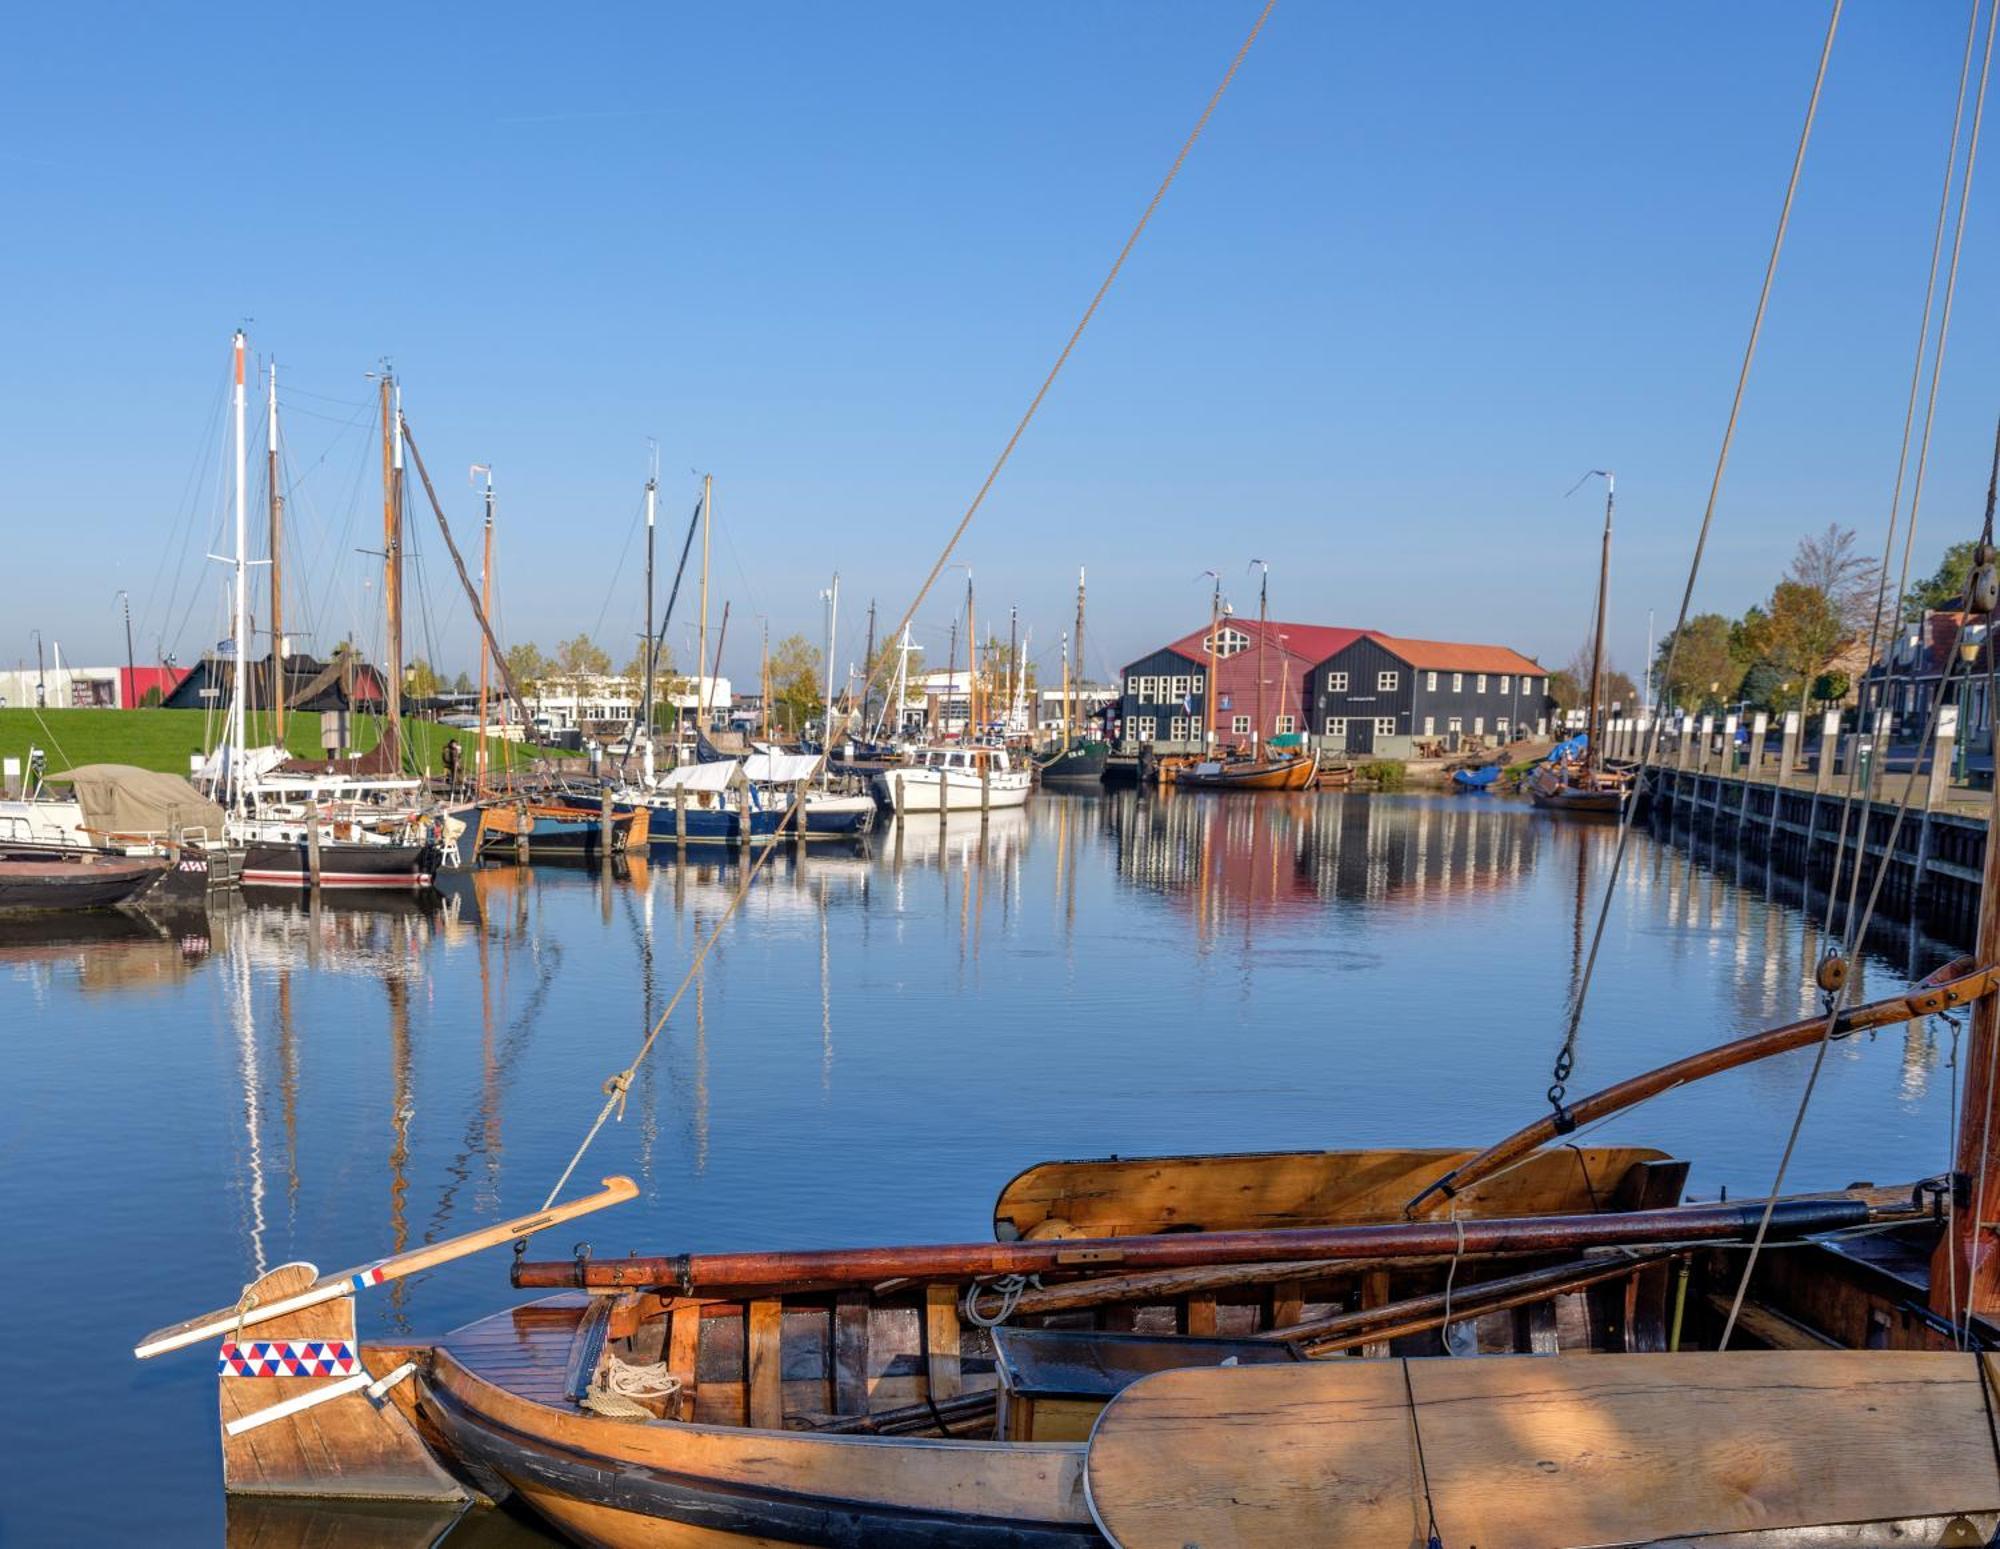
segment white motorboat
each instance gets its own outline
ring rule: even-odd
[[[1025,806],[1032,788],[1032,772],[1013,767],[1006,749],[973,745],[964,747],[931,747],[917,751],[909,764],[884,770],[874,776],[873,785],[878,800],[898,813],[995,810]]]

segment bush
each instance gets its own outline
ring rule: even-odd
[[[1406,768],[1401,761],[1380,760],[1363,763],[1356,768],[1357,781],[1370,784],[1380,791],[1401,790],[1405,786]]]

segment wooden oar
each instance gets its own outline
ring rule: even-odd
[[[519,1217],[319,1279],[302,1292],[265,1305],[226,1307],[152,1332],[133,1349],[136,1357],[143,1359],[264,1322],[496,1246],[635,1197],[638,1187],[629,1176],[604,1177],[602,1191],[526,1216]]]
[[[1696,1053],[1618,1083],[1529,1124],[1426,1186],[1403,1207],[1410,1218],[1443,1209],[1451,1197],[1573,1129],[1629,1108],[1674,1087],[1810,1045],[1827,1036],[1827,1018],[1820,1014]],[[1840,1039],[1861,1030],[1915,1020],[1970,1003],[2000,985],[2000,967],[1981,967],[1963,957],[1935,971],[1906,993],[1842,1011],[1830,1035]]]

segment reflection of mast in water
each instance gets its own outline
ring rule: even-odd
[[[830,1091],[830,1079],[833,1060],[833,1043],[831,1026],[829,929],[826,882],[821,878],[817,891],[820,950],[819,959],[822,1012],[822,1093]]]
[[[497,1203],[499,1196],[502,1141],[500,1064],[496,1047],[488,928],[482,918],[478,927],[477,955],[481,992],[481,1145],[485,1155],[485,1191],[480,1201],[481,1206]]]
[[[390,1218],[392,1253],[404,1252],[408,1242],[406,1167],[409,1153],[409,1126],[413,1113],[411,1086],[411,1056],[408,982],[403,972],[393,969],[384,977],[388,1000],[392,1086],[391,1143],[388,1160],[390,1175]],[[390,1286],[391,1303],[398,1317],[402,1313],[407,1280],[396,1280]]]
[[[640,894],[640,948],[642,979],[642,1040],[651,1030],[656,1019],[655,1003],[656,991],[654,940],[654,897],[651,883],[649,877],[643,881]],[[653,1074],[655,1062],[648,1060],[641,1066],[639,1099],[640,1115],[640,1174],[649,1186],[652,1181],[653,1162],[658,1133],[658,1109],[657,1088]]]
[[[256,1274],[260,1279],[266,1271],[264,1200],[265,1188],[261,1150],[261,1099],[249,953],[240,947],[233,955],[233,1010],[237,1028],[240,1076],[243,1090],[243,1108],[248,1148],[248,1205],[250,1248]]]
[[[278,1018],[281,1072],[281,1092],[286,1156],[288,1216],[294,1217],[300,1184],[297,1162],[297,1104],[299,1071],[297,1043],[292,1012],[290,967],[281,967],[278,973]]]
[[[709,1139],[708,1084],[705,1003],[705,964],[697,974],[695,992],[694,1094],[693,1128],[695,1143],[695,1164],[697,1173],[705,1172]]]

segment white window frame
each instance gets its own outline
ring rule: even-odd
[[[1186,716],[1174,716],[1170,722],[1170,739],[1176,741],[1188,740],[1192,737],[1191,718]]]
[[[1377,692],[1395,691],[1399,683],[1399,672],[1392,670],[1378,671],[1377,680]]]
[[[1510,720],[1506,717],[1495,718],[1495,734],[1504,737],[1510,732]]]
[[[1425,716],[1423,722],[1423,735],[1428,736],[1435,735],[1436,727],[1436,718],[1432,716]]]
[[[1475,693],[1484,694],[1487,690],[1487,684],[1488,680],[1486,674],[1482,673],[1477,675],[1475,683]]]
[[[1199,675],[1192,678],[1190,692],[1192,697],[1200,697],[1204,694],[1206,680],[1205,675]]]
[[[1511,675],[1499,675],[1498,690],[1500,694],[1505,695],[1511,693]]]
[[[1142,742],[1150,742],[1156,740],[1157,722],[1155,716],[1134,717],[1134,730],[1135,740]]]
[[[1327,717],[1325,721],[1325,735],[1331,738],[1346,738],[1348,723],[1345,717]]]
[[[1292,715],[1287,714],[1277,716],[1275,722],[1275,733],[1279,735],[1293,734],[1296,730],[1296,718]]]
[[[1141,677],[1135,673],[1127,677],[1126,682],[1127,693],[1136,699],[1140,697]]]
[[[1463,691],[1463,673],[1454,673],[1452,676],[1452,692],[1457,693]]]
[[[1426,675],[1426,691],[1435,692],[1438,687],[1438,672],[1429,670]]]
[[[1463,729],[1463,721],[1461,717],[1454,716],[1447,719],[1447,734],[1461,733]]]
[[[1231,735],[1247,735],[1252,731],[1251,717],[1247,715],[1232,715]]]
[[[1328,671],[1326,689],[1331,693],[1345,693],[1348,689],[1349,675],[1345,672]]]
[[[1395,718],[1391,717],[1375,718],[1374,725],[1374,732],[1377,737],[1396,735],[1397,724]]]
[[[1474,735],[1484,735],[1485,727],[1485,720],[1483,716],[1474,716],[1472,729]]]

